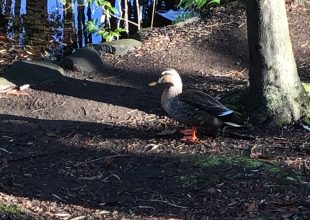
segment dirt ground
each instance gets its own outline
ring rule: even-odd
[[[201,22],[178,27],[170,26],[155,29],[146,35],[141,48],[122,57],[106,54],[102,56],[105,66],[104,74],[83,74],[76,72],[67,72],[66,80],[28,89],[29,96],[19,97],[4,96],[0,98],[0,219],[211,219],[310,219],[310,159],[310,133],[295,124],[276,131],[269,131],[256,128],[249,129],[244,136],[221,135],[215,138],[200,134],[199,144],[189,145],[178,141],[180,134],[160,135],[163,131],[167,132],[183,127],[166,117],[160,106],[161,88],[150,88],[147,84],[155,80],[166,67],[173,67],[181,73],[186,88],[197,88],[221,99],[236,87],[247,84],[248,60],[245,13],[242,8],[232,5],[230,9],[221,8]],[[290,30],[299,73],[303,81],[309,81],[310,61],[310,10],[302,6],[292,6],[288,11]]]

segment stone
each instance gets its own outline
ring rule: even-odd
[[[148,35],[152,30],[152,28],[142,28],[142,29],[138,31],[134,34],[132,36],[133,38],[139,41],[141,41],[147,37]]]
[[[3,93],[9,91],[11,89],[16,87],[17,86],[13,83],[2,77],[0,77],[0,93]]]
[[[175,26],[179,27],[180,28],[186,25],[187,24],[195,23],[200,21],[201,20],[199,16],[197,16],[189,18],[184,21],[176,23],[175,22]]]
[[[136,48],[140,47],[142,44],[141,42],[134,39],[119,39],[121,40],[117,40],[110,42],[106,42],[98,44],[93,44],[92,46],[100,53],[111,53],[117,55],[124,55],[128,52],[135,49]]]
[[[17,61],[12,64],[12,66],[5,71],[2,76],[3,77],[10,82],[19,86],[24,84],[37,85],[45,83],[57,81],[62,79],[64,73],[64,69],[60,66],[49,61],[41,60],[29,60],[27,61]]]
[[[64,57],[61,62],[65,69],[86,73],[90,73],[97,72],[95,73],[102,72],[103,69],[104,71],[104,65],[99,53],[94,49],[89,47],[85,48],[81,48],[71,55]]]

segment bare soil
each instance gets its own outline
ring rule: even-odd
[[[200,134],[199,144],[189,145],[178,141],[179,133],[160,135],[162,131],[168,132],[183,127],[165,116],[160,107],[161,88],[150,88],[147,84],[155,80],[165,68],[172,67],[178,70],[182,76],[186,88],[197,88],[219,98],[226,97],[233,88],[247,84],[248,60],[245,11],[236,4],[228,8],[220,8],[200,22],[179,27],[171,26],[156,28],[146,34],[141,48],[121,57],[108,54],[102,56],[106,68],[101,75],[67,72],[65,81],[52,83],[29,89],[29,96],[17,97],[0,97],[0,219],[227,219],[310,219],[310,159],[310,133],[297,125],[288,126],[276,131],[269,131],[257,128],[249,129],[244,136],[221,135],[215,138]],[[300,75],[303,81],[309,81],[310,55],[309,29],[310,25],[310,10],[302,6],[291,6],[288,10],[289,21],[292,40]]]

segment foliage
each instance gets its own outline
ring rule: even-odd
[[[1,212],[4,213],[17,214],[21,214],[22,212],[22,210],[18,207],[14,205],[0,205],[0,214]]]
[[[310,95],[310,83],[305,83],[303,82],[302,84],[305,90],[308,95],[309,97]]]
[[[91,20],[87,22],[86,29],[87,33],[95,33],[100,36],[108,42],[110,42],[120,37],[121,32],[125,32],[126,30],[122,28],[118,28],[114,30],[111,29],[110,20],[111,16],[117,12],[116,8],[114,8],[110,2],[106,0],[85,0],[87,4],[88,3],[91,3],[89,4],[95,3],[96,6],[102,8],[104,16],[104,21],[100,24],[99,25],[98,19]],[[66,4],[67,0],[62,0],[62,4]]]
[[[88,21],[87,24],[87,28],[86,26],[87,32],[91,33],[95,33],[98,35],[102,36],[107,42],[111,42],[112,41],[120,36],[121,32],[125,32],[126,30],[122,28],[118,28],[112,31],[113,30],[109,30],[109,28],[105,28],[105,24],[98,25],[98,19],[94,19],[93,21]]]
[[[199,9],[203,9],[205,7],[209,7],[213,5],[217,5],[220,4],[221,0],[180,0],[179,6],[181,6],[181,5],[186,9],[187,9],[191,7],[197,7]]]

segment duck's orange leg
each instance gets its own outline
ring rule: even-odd
[[[198,142],[198,139],[196,135],[197,130],[196,127],[192,127],[191,129],[187,129],[179,131],[183,134],[184,134],[184,137],[179,140],[181,141],[189,144],[193,144]]]

